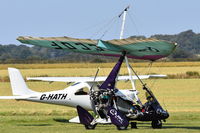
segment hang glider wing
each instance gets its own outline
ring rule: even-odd
[[[94,82],[94,77],[27,77],[27,80],[44,81],[51,82]],[[165,75],[139,75],[140,80],[141,79],[156,78],[162,78],[167,76]],[[130,80],[130,76],[118,76],[118,80],[121,81],[126,81]],[[95,82],[101,82],[105,81],[107,77],[101,76],[103,77],[96,77]],[[135,76],[133,76],[133,79],[135,80],[139,79]]]
[[[54,48],[55,49],[62,49],[67,51],[74,52],[90,54],[96,55],[113,56],[118,57],[121,55],[122,51],[126,51],[127,53],[127,57],[130,58],[147,60],[151,60],[153,61],[167,56],[172,53],[176,46],[176,43],[173,43],[165,41],[150,38],[146,39],[134,39],[136,38],[119,39],[107,41],[100,40],[82,39],[78,39],[67,37],[37,37],[21,36],[16,39],[22,43],[29,44],[38,46]]]

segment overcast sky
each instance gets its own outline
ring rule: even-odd
[[[68,36],[78,38],[87,38],[100,39],[104,32],[106,34],[102,39],[106,40],[110,39],[119,38],[120,26],[120,19],[111,20],[120,13],[127,5],[131,5],[127,18],[127,24],[125,30],[125,37],[133,35],[143,35],[148,36],[156,34],[175,34],[190,29],[197,33],[200,33],[200,0],[0,0],[0,44],[21,44],[15,39],[19,36],[39,36],[43,37],[62,36]]]

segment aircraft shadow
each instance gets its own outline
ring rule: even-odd
[[[68,123],[69,123],[69,120],[67,119],[57,118],[52,119],[57,122]]]
[[[162,129],[174,129],[172,128],[176,129],[174,128],[183,129],[187,129],[196,130],[200,130],[200,126],[186,126],[182,123],[163,123],[163,125]],[[138,129],[140,129],[140,127],[151,128],[151,123],[144,122],[142,123],[138,123],[138,127],[139,125]],[[53,120],[57,122],[65,123],[69,123],[69,120],[67,119],[54,118]],[[105,127],[105,124],[98,124],[98,127]],[[106,128],[108,126],[112,126],[112,124],[108,124],[107,126],[106,124]],[[106,130],[110,130],[109,128]],[[147,124],[149,125],[146,125]]]
[[[17,124],[17,126],[51,126],[53,124]]]
[[[200,126],[163,126],[163,129],[171,129],[175,128],[182,129],[187,129],[196,130],[200,130]]]
[[[168,125],[183,125],[183,123],[163,123],[163,126]],[[144,122],[140,123],[137,124],[141,125],[147,125],[145,124],[151,125],[151,123],[149,122]]]
[[[174,128],[181,129],[188,129],[191,130],[189,129],[194,130],[200,130],[200,126],[191,126],[187,125],[189,126],[182,124],[184,123],[163,123],[163,125],[162,129],[176,129]],[[141,125],[141,127],[150,127],[151,129],[151,123],[143,122],[145,123],[138,123],[138,126]],[[145,125],[148,124],[149,124],[149,126]]]
[[[163,123],[163,125],[162,129],[176,129],[174,128],[181,129],[196,130],[200,130],[200,126],[187,126],[182,123]],[[152,123],[145,122],[141,122],[143,123],[139,123],[137,124],[138,128],[137,129],[143,128],[152,129],[151,124]],[[98,127],[107,127],[107,124],[106,126],[102,124],[98,124]],[[111,124],[111,125],[109,125],[110,126],[112,125],[113,127],[114,125]],[[108,130],[110,129],[105,129]]]

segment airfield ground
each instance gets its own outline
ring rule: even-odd
[[[97,125],[96,130],[94,131],[86,131],[83,126],[79,124],[74,124],[68,123],[68,120],[76,115],[76,111],[72,108],[62,106],[22,101],[8,100],[0,100],[0,133],[38,133],[67,133],[74,132],[72,133],[85,132],[119,132],[114,125]],[[179,79],[183,77],[176,77],[173,79],[157,79],[145,80],[157,97],[160,102],[170,113],[170,118],[163,125],[163,129],[152,129],[150,126],[150,122],[138,122],[138,129],[129,129],[124,132],[160,132],[164,133],[181,132],[200,132],[200,78]],[[56,64],[53,68],[49,64],[42,66],[36,65],[32,65],[32,67],[25,65],[20,65],[0,65],[0,96],[11,95],[10,84],[7,79],[8,74],[6,68],[10,66],[20,68],[24,76],[91,76],[95,73],[96,69],[95,65],[90,68],[90,67],[79,68],[75,66],[73,67],[67,67],[66,63],[64,68],[62,64]],[[178,63],[172,65],[166,64],[155,66],[150,70],[150,73],[164,74],[183,75],[187,72],[190,71],[200,72],[200,63],[197,62],[193,64],[189,63],[184,64]],[[61,89],[67,87],[66,83],[52,83],[52,84],[41,82],[28,82],[28,86],[32,89],[38,91],[47,91]],[[110,63],[100,69],[100,75],[106,75],[111,69]],[[140,67],[136,66],[136,70],[142,74],[148,73],[146,65]],[[119,82],[117,86],[120,88],[130,88],[130,82]],[[140,89],[139,89],[140,93],[139,95],[144,102],[144,92]],[[121,74],[126,74],[126,68],[122,68]],[[136,83],[138,88],[142,88],[138,81]],[[75,64],[79,66],[80,64]]]

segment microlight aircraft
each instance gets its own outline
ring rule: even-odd
[[[161,58],[166,57],[173,52],[176,47],[176,43],[169,42],[150,38],[148,39],[135,39],[131,38],[125,39],[119,39],[107,41],[101,40],[79,39],[67,37],[31,37],[21,36],[16,39],[23,43],[58,49],[62,49],[68,51],[98,55],[119,57],[118,61],[110,73],[107,77],[97,77],[98,71],[94,77],[36,77],[28,78],[28,80],[38,80],[52,82],[58,81],[59,82],[74,82],[74,84],[63,90],[42,93],[33,91],[28,88],[21,75],[18,69],[12,68],[8,68],[13,94],[15,96],[2,96],[0,99],[13,99],[49,103],[76,107],[79,116],[72,119],[69,122],[77,122],[83,124],[86,129],[94,129],[98,123],[111,123],[116,125],[117,129],[122,130],[127,129],[130,122],[132,128],[136,128],[136,122],[131,121],[150,121],[153,128],[162,128],[162,121],[165,121],[169,117],[169,113],[165,110],[162,107],[152,92],[141,79],[144,79],[152,77],[165,77],[165,75],[138,75],[128,63],[128,58],[140,59],[145,60],[155,61]],[[134,80],[138,80],[142,83],[143,89],[146,93],[146,103],[142,104],[138,96],[138,91],[135,89]],[[116,88],[116,82],[120,80],[131,80],[133,90],[120,90]],[[129,72],[129,76],[117,76],[124,60],[124,58]],[[93,117],[88,111],[94,111],[95,117]],[[128,8],[124,9],[124,18]],[[86,87],[88,91],[87,93],[82,89]],[[132,71],[136,75],[132,77]],[[123,30],[124,22],[122,28]]]

